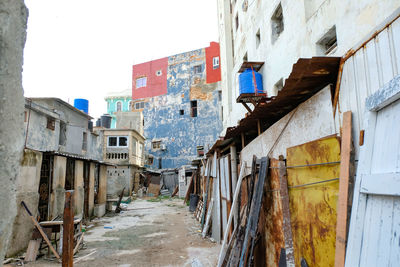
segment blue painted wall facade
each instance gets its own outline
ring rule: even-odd
[[[149,155],[153,156],[153,164],[146,166],[154,169],[175,168],[185,165],[190,164],[192,160],[198,158],[197,153],[197,146],[203,146],[205,152],[213,145],[222,129],[220,96],[219,87],[220,82],[209,84],[206,83],[206,70],[205,49],[199,49],[193,51],[172,56],[168,58],[167,88],[167,94],[146,99],[146,104],[143,111],[144,119],[144,135],[146,138],[145,148]],[[197,116],[192,118],[191,114],[191,101],[197,101]],[[161,147],[154,149],[151,142],[160,141]]]

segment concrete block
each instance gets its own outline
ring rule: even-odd
[[[105,203],[103,204],[96,204],[94,207],[94,216],[97,217],[101,217],[105,215],[106,211],[106,205]]]

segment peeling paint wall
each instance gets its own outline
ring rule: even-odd
[[[214,143],[222,129],[222,124],[220,118],[219,82],[207,84],[206,79],[207,75],[206,70],[206,57],[205,48],[192,51],[168,57],[167,90],[167,94],[156,96],[148,99],[143,112],[144,120],[144,134],[146,137],[145,150],[154,157],[153,164],[149,166],[154,169],[163,168],[176,168],[190,163],[193,159],[197,158],[197,146],[204,146],[205,151]],[[191,117],[191,101],[197,101],[197,117]],[[152,147],[152,141],[161,141],[161,147],[154,149]]]

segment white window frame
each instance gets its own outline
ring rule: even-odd
[[[122,111],[123,107],[123,105],[122,101],[117,101],[115,104],[115,110],[116,112],[121,111]],[[122,109],[118,110],[118,106],[119,102],[121,104],[121,108]]]
[[[140,88],[148,86],[147,85],[147,78],[145,75],[144,77],[136,78],[135,82],[136,84],[136,88]]]
[[[107,147],[112,148],[128,148],[129,146],[129,136],[107,136]],[[126,138],[127,138],[127,145],[125,146],[120,146],[119,144],[119,142],[120,144],[119,139],[123,137]],[[110,138],[117,138],[117,145],[115,146],[110,146]]]
[[[213,57],[213,69],[218,69],[220,65],[219,58],[219,56],[215,57]]]

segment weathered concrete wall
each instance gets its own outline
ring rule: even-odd
[[[277,89],[273,86],[280,80],[288,77],[292,69],[292,65],[301,57],[323,56],[324,54],[317,43],[332,27],[336,26],[337,48],[331,52],[329,56],[342,56],[364,38],[400,6],[399,0],[373,0],[351,1],[345,6],[342,1],[337,0],[277,1],[256,1],[248,7],[247,11],[242,10],[242,2],[238,1],[232,5],[232,13],[229,7],[229,1],[218,0],[219,10],[222,64],[227,64],[226,66],[222,65],[223,89],[224,127],[236,126],[238,120],[244,117],[246,111],[241,105],[234,103],[239,93],[237,78],[237,72],[246,53],[249,61],[261,61],[266,62],[260,72],[263,76],[263,86],[269,95],[277,95]],[[280,2],[282,6],[284,27],[283,31],[275,41],[273,40],[271,17]],[[238,18],[239,26],[236,31],[236,15]],[[223,57],[233,57],[233,65],[229,64],[231,59]],[[257,34],[259,30],[260,37],[258,42]]]
[[[65,186],[66,168],[66,164],[67,158],[60,156],[54,156],[53,175],[53,179],[52,188],[53,190],[50,196],[50,219],[54,219],[58,215],[63,216],[64,207],[65,199]]]
[[[143,135],[143,113],[141,112],[115,112],[114,114],[116,117],[116,128],[119,129],[133,129],[137,131],[141,134]]]
[[[19,166],[22,155],[23,141],[23,118],[24,102],[22,84],[22,75],[23,52],[26,36],[26,28],[28,12],[24,4],[24,0],[2,0],[0,3],[0,153],[2,156],[0,163],[0,178],[1,182],[0,193],[0,228],[0,266],[2,266],[3,258],[7,248],[12,228],[10,226],[14,220],[17,211],[15,202],[16,194],[15,182],[20,168]]]
[[[301,144],[337,133],[339,129],[335,129],[335,122],[333,118],[332,106],[330,89],[329,86],[324,89],[302,104],[295,110],[291,112],[273,125],[250,143],[241,151],[240,155],[242,161],[246,161],[247,166],[251,166],[253,154],[258,157],[262,157],[267,155],[277,139],[280,138],[272,151],[271,157],[278,158],[280,154],[286,157],[286,148]],[[285,130],[279,138],[279,136],[287,122],[292,115],[293,115]]]
[[[73,194],[74,202],[74,214],[82,218],[83,217],[84,203],[84,181],[83,174],[84,162],[81,160],[76,160],[75,163],[75,168],[74,189],[74,196]]]
[[[39,202],[39,196],[38,189],[39,191],[40,174],[42,159],[42,153],[26,149],[25,148],[20,171],[16,181],[17,197],[17,215],[12,226],[12,233],[6,256],[12,256],[25,249],[31,237],[32,231],[34,227],[31,220],[23,207],[19,205],[23,200],[35,217],[37,214],[37,209]]]
[[[131,171],[129,166],[119,166],[117,167],[107,167],[107,197],[110,198],[114,198],[118,196],[121,192],[124,187],[125,187],[124,195],[128,195],[132,187],[131,187],[133,182],[131,176]]]
[[[161,168],[176,168],[190,163],[193,159],[197,158],[197,146],[204,146],[205,150],[213,144],[217,138],[219,133],[222,129],[222,124],[220,120],[220,104],[218,91],[219,87],[219,83],[206,84],[206,71],[205,48],[196,50],[168,57],[167,91],[166,95],[157,96],[149,99],[143,112],[144,116],[144,134],[146,138],[145,148],[148,153],[154,157],[153,163],[150,167],[157,170],[160,166],[159,161],[161,159]],[[191,117],[191,100],[197,101],[197,117]],[[161,145],[165,145],[166,149],[152,149],[151,144],[152,141],[161,141]],[[201,66],[201,72],[195,72],[195,66]],[[183,110],[183,116],[179,111]]]
[[[26,147],[32,149],[42,151],[57,151],[59,145],[60,125],[59,114],[58,114],[27,99],[26,98],[25,105],[26,119],[24,123],[24,134],[27,135],[26,143]],[[55,126],[54,130],[47,128],[47,117],[55,119]]]

